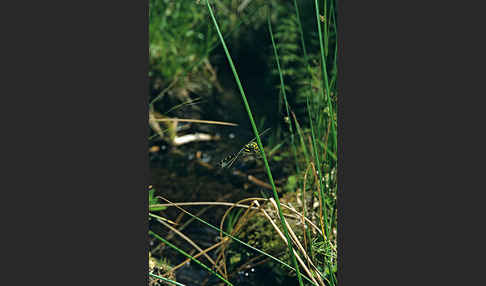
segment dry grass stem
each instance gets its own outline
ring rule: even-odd
[[[214,265],[215,265],[215,261],[209,256],[205,253],[203,249],[198,246],[195,242],[178,230],[173,227],[162,220],[159,219],[159,222],[181,237],[183,239],[189,243],[191,245],[197,250],[203,253],[203,254],[208,260],[210,262]]]
[[[190,122],[195,123],[212,124],[219,125],[234,126],[238,126],[238,124],[234,123],[218,121],[202,120],[194,119],[190,119],[172,118],[160,118],[156,119],[153,119],[157,122],[171,121],[182,122]]]

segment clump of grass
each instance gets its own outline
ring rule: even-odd
[[[212,19],[223,47],[237,84],[246,110],[254,133],[264,162],[267,173],[268,178],[272,187],[273,192],[275,200],[276,201],[285,235],[288,243],[289,251],[291,253],[294,266],[296,270],[299,283],[302,286],[303,284],[298,265],[295,256],[294,257],[292,242],[289,235],[286,224],[283,217],[278,196],[273,178],[259,134],[250,108],[247,100],[237,72],[223,37],[221,33],[213,12],[208,0],[205,0],[210,13]]]
[[[324,34],[321,28],[322,19],[335,19],[334,9],[327,9],[329,4],[334,7],[332,1],[324,1],[323,15],[320,15],[317,1],[315,1],[315,8],[319,45],[321,80],[314,84],[318,78],[314,76],[316,69],[311,66],[303,37],[304,33],[299,18],[299,9],[296,2],[294,2],[301,35],[301,43],[305,61],[307,66],[309,87],[303,93],[305,95],[310,135],[310,148],[313,162],[309,164],[309,159],[306,153],[304,133],[298,124],[295,114],[292,114],[302,143],[301,145],[307,164],[313,166],[316,182],[314,186],[318,188],[316,194],[319,201],[319,219],[322,231],[321,237],[313,238],[312,241],[319,241],[310,246],[311,256],[315,258],[314,253],[321,253],[321,248],[315,249],[317,245],[332,245],[330,238],[332,224],[335,219],[332,215],[335,208],[335,190],[330,189],[329,179],[323,176],[323,171],[327,171],[336,165],[336,123],[335,109],[336,103],[331,97],[331,92],[328,74],[328,62],[332,55],[329,55],[329,46],[331,42],[329,30],[329,21],[324,21]],[[289,103],[287,99],[284,78],[284,73],[280,67],[279,45],[275,42],[271,24],[269,19],[269,31],[272,42],[276,64],[279,73],[282,93],[288,118],[289,116]],[[320,274],[326,277],[330,285],[336,285],[335,272],[336,266],[335,260],[324,259],[325,272]],[[293,151],[296,164],[296,172],[300,173],[297,156],[297,142],[293,138],[292,124],[290,126],[291,140],[290,144]],[[310,232],[303,237],[310,240]],[[333,72],[336,68],[336,60],[334,60]],[[287,43],[283,42],[284,51],[290,49],[285,49]],[[305,200],[303,193],[301,199]],[[305,208],[303,210],[305,216]],[[333,157],[327,155],[334,155]]]
[[[286,118],[290,138],[284,146],[290,149],[295,165],[294,174],[288,182],[285,193],[281,198],[277,192],[266,154],[260,138],[253,114],[219,25],[209,1],[204,0],[218,39],[223,48],[232,71],[259,148],[267,176],[273,192],[273,197],[269,199],[257,198],[248,198],[232,204],[213,202],[189,202],[184,205],[199,204],[230,206],[223,216],[219,228],[182,208],[182,204],[169,202],[165,204],[155,203],[150,208],[165,207],[177,207],[182,213],[220,233],[220,240],[204,250],[193,245],[194,254],[189,254],[151,230],[149,234],[188,258],[186,261],[194,261],[225,283],[231,286],[231,279],[240,268],[270,262],[289,270],[295,271],[299,284],[304,286],[304,280],[313,285],[336,285],[336,208],[337,132],[336,99],[338,95],[336,90],[337,50],[335,1],[325,0],[320,8],[318,1],[314,2],[316,41],[319,44],[306,46],[303,24],[301,20],[300,8],[294,0],[295,14],[290,22],[277,19],[273,23],[267,10],[267,25],[272,44],[273,59],[278,74],[283,114]],[[295,36],[290,40],[300,46],[299,50],[284,44],[282,35],[275,37],[272,26],[293,25]],[[290,61],[286,63],[284,59],[290,53],[295,54],[301,51],[303,60],[299,61],[303,68],[302,76],[294,77],[286,69],[291,68]],[[151,212],[149,216],[157,218],[160,223],[182,239],[190,240],[168,223]],[[296,114],[292,105],[297,105],[303,98],[305,103],[303,111]],[[253,254],[245,257],[239,247],[250,249]],[[209,251],[216,251],[219,255],[214,259],[206,256]],[[172,273],[186,262],[183,262],[165,273]],[[281,63],[288,66],[282,68]]]
[[[191,260],[200,265],[211,273],[217,276],[227,277],[228,275],[227,271],[225,271],[225,263],[222,266],[218,264],[213,264],[213,268],[218,270],[220,274],[216,273],[212,270],[208,270],[209,266],[207,266],[196,258],[206,252],[217,247],[219,248],[219,253],[225,252],[224,251],[226,244],[230,242],[230,238],[234,241],[252,250],[261,255],[265,256],[288,269],[295,271],[295,268],[294,268],[285,262],[272,255],[253,246],[239,239],[230,233],[224,231],[222,226],[217,227],[209,223],[197,216],[187,211],[178,205],[205,204],[212,204],[229,205],[226,203],[221,203],[211,202],[203,203],[199,202],[193,203],[185,203],[181,204],[173,203],[164,198],[160,198],[168,202],[168,204],[162,205],[155,205],[152,207],[171,206],[176,207],[184,213],[207,226],[218,231],[223,235],[221,241],[196,255],[190,255],[186,252],[180,249],[152,231],[148,233],[165,244],[179,252]],[[241,207],[257,209],[258,211],[258,201],[266,201],[266,199],[258,198],[249,198],[234,204],[228,204],[234,207]],[[240,204],[251,200],[257,207]],[[313,283],[312,278],[308,278],[307,276],[301,276],[306,280],[317,286],[317,284]],[[273,211],[273,216],[276,217],[278,211],[276,207]],[[149,213],[149,216],[157,218],[157,216]],[[225,261],[225,259],[218,258],[217,261]],[[181,267],[176,265],[173,270],[177,267]],[[284,206],[290,209],[292,209],[285,205]],[[179,265],[182,265],[186,262],[184,262]]]

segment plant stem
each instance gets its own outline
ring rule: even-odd
[[[246,110],[254,133],[264,162],[267,173],[268,178],[271,184],[274,195],[275,200],[277,204],[280,216],[282,226],[284,230],[285,235],[288,242],[289,251],[295,268],[300,286],[303,286],[303,283],[298,264],[295,257],[293,250],[292,243],[284,218],[281,208],[276,188],[264,150],[260,137],[249,106],[242,86],[237,73],[231,57],[220,30],[208,0],[206,0],[206,3],[224,50],[233,73],[241,95]]]

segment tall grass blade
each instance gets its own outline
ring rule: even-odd
[[[315,0],[315,6],[316,18],[318,30],[319,41],[320,47],[321,63],[323,82],[326,90],[325,94],[322,88],[321,91],[322,100],[325,100],[329,109],[330,120],[332,121],[332,127],[333,141],[335,147],[337,143],[336,127],[334,120],[334,115],[330,95],[330,91],[328,79],[325,51],[323,40],[320,17],[318,1]],[[327,32],[326,35],[327,37]]]
[[[291,239],[289,235],[288,231],[281,208],[275,184],[270,169],[259,134],[243,89],[231,57],[222,35],[220,31],[212,9],[210,5],[208,0],[206,0],[207,6],[221,42],[231,68],[233,73],[241,95],[246,110],[255,135],[257,139],[257,143],[260,149],[261,154],[264,162],[266,171],[274,193],[274,197],[277,203],[279,211],[281,221],[288,244],[289,250],[297,275],[300,286],[303,286],[303,282],[297,261],[293,252],[293,248]]]

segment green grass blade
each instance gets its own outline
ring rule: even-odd
[[[298,164],[296,147],[294,140],[294,134],[290,118],[289,106],[286,94],[284,81],[283,76],[280,65],[279,57],[277,47],[275,43],[271,22],[270,15],[270,8],[268,8],[267,18],[268,26],[275,57],[281,85],[281,90],[285,104],[286,112],[291,139],[291,145],[295,161],[297,174],[301,172]]]
[[[260,149],[261,154],[264,162],[267,173],[268,178],[272,187],[274,193],[274,197],[279,211],[281,222],[286,238],[288,242],[289,251],[296,271],[300,286],[303,286],[303,283],[298,264],[293,251],[292,241],[291,241],[281,208],[275,184],[270,169],[258,131],[251,111],[238,75],[227,47],[225,43],[214,15],[211,7],[208,0],[206,2],[208,8],[222,45],[235,78],[237,84],[246,110],[255,135],[257,139],[257,143]]]
[[[325,203],[325,196],[323,187],[324,187],[321,168],[318,151],[316,144],[316,140],[315,135],[313,120],[311,115],[312,113],[309,101],[309,99],[307,96],[307,104],[309,117],[309,121],[311,126],[311,134],[312,148],[314,152],[314,158],[318,173],[319,179],[320,189],[320,193],[322,201],[323,206],[321,207],[323,208],[324,226],[323,226],[325,233],[327,239],[329,236],[329,231],[327,225],[327,213]]]
[[[280,65],[279,56],[273,33],[270,16],[270,7],[267,15],[267,19],[269,30],[270,35],[275,57],[281,85],[281,89],[284,100],[288,122],[289,129],[291,138],[291,146],[293,154],[296,167],[297,174],[300,174],[300,170],[299,163],[297,156],[297,148],[294,139],[294,134],[290,117],[289,106],[286,94],[284,81],[283,76]],[[301,32],[301,37],[305,58],[307,64],[307,55],[305,49],[305,44],[303,40],[303,35]],[[300,30],[301,30],[300,22],[297,5],[294,0],[294,4],[296,8],[297,16],[298,21]],[[307,227],[305,236],[306,235],[310,242],[310,231]],[[302,192],[301,200],[305,202],[304,192]],[[304,151],[307,159],[308,158],[304,144]],[[299,179],[298,184],[301,188],[303,187]],[[312,247],[309,247],[310,252],[312,257]],[[304,217],[307,214],[304,212]]]
[[[180,283],[176,281],[171,280],[167,278],[163,277],[150,273],[149,272],[149,276],[152,276],[153,277],[161,280],[168,283],[179,286],[187,286],[184,284]]]
[[[258,253],[270,258],[271,259],[281,264],[291,270],[295,271],[295,268],[294,268],[283,261],[265,252],[246,243],[237,238],[230,234],[213,225],[198,217],[180,207],[178,207],[178,209],[205,225],[219,232],[220,232],[229,237],[235,241],[246,247],[253,250]],[[304,279],[305,279],[311,283],[316,286],[309,278],[304,275],[303,274]],[[159,219],[160,217],[156,215],[149,213],[149,216]],[[163,199],[169,203],[172,203],[166,199]]]
[[[317,0],[315,0],[315,6],[316,18],[318,30],[319,41],[320,47],[321,62],[323,82],[326,90],[325,96],[323,88],[321,91],[322,100],[326,100],[329,111],[330,118],[331,122],[331,126],[333,137],[332,135],[334,146],[336,146],[337,142],[336,128],[334,119],[334,115],[330,95],[330,91],[328,79],[325,51],[323,40],[319,10],[319,6]],[[326,35],[327,37],[327,32]],[[327,43],[327,38],[326,41]]]
[[[234,285],[228,281],[209,267],[204,264],[181,249],[174,245],[155,233],[149,229],[149,233],[170,247],[174,249],[185,256],[204,268],[222,280],[229,285]]]

